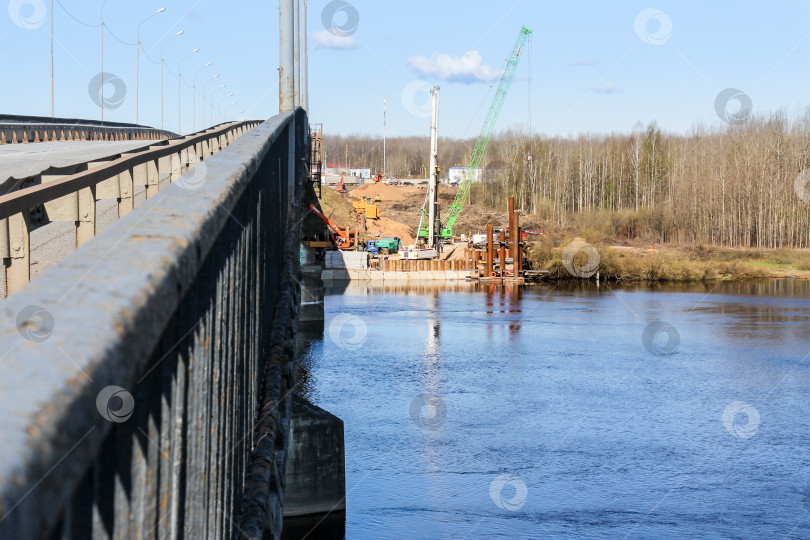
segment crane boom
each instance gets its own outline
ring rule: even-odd
[[[467,201],[472,183],[475,177],[475,172],[480,166],[492,135],[498,118],[509,90],[525,44],[532,31],[528,28],[522,27],[519,35],[504,71],[498,88],[480,134],[477,139],[469,160],[457,193],[444,218],[440,235],[444,238],[453,238],[453,227]]]

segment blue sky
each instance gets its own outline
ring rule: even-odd
[[[784,108],[793,113],[809,106],[810,1],[773,2],[623,1],[484,1],[414,0],[406,2],[356,0],[339,5],[327,0],[309,0],[311,121],[324,123],[327,133],[382,135],[382,100],[388,100],[388,135],[428,135],[427,89],[434,84],[441,86],[440,134],[451,137],[474,137],[480,129],[500,73],[522,25],[533,29],[531,58],[526,50],[497,128],[527,128],[529,116],[529,75],[531,66],[531,118],[533,131],[553,135],[630,131],[637,122],[657,121],[665,130],[684,133],[697,123],[720,124],[714,101],[723,90],[734,87],[749,96],[755,114]],[[126,88],[119,108],[105,110],[105,120],[135,121],[135,42],[138,23],[160,7],[167,9],[142,25],[141,40],[152,59],[160,59],[160,44],[182,28],[184,34],[165,45],[166,58],[164,120],[167,129],[177,130],[177,63],[195,47],[201,50],[184,61],[182,72],[187,81],[209,60],[214,63],[196,77],[200,86],[218,72],[221,78],[208,83],[208,94],[223,82],[229,86],[217,93],[214,102],[227,107],[231,118],[243,109],[249,118],[271,117],[278,108],[278,14],[276,1],[246,1],[108,0],[105,7],[105,71],[120,77]],[[0,97],[5,113],[49,115],[49,0],[11,0],[0,24],[3,77],[0,81]],[[99,117],[99,108],[90,97],[89,84],[100,71],[99,29],[81,25],[55,3],[56,116]],[[140,122],[160,127],[160,68],[141,55]],[[101,1],[59,0],[76,19],[97,26]],[[183,131],[191,131],[191,89],[182,86]],[[196,127],[202,122],[198,97]],[[106,95],[115,94],[115,87],[107,85]],[[731,101],[729,113],[740,103]],[[118,43],[111,33],[129,44]]]

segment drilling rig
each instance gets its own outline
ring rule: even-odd
[[[507,61],[500,83],[482,128],[469,159],[456,195],[441,223],[438,235],[440,239],[453,239],[453,228],[469,197],[470,189],[476,175],[476,170],[480,167],[495,126],[510,88],[526,42],[532,32],[528,27],[522,27],[510,57]],[[418,239],[429,239],[431,234],[429,226],[423,226],[432,223],[429,216],[431,208],[426,200],[417,234]]]

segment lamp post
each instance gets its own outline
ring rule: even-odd
[[[161,7],[154,13],[140,22],[137,32],[137,41],[136,46],[137,50],[136,67],[136,124],[139,124],[139,74],[140,52],[140,34],[141,26],[147,21],[153,17],[165,11],[165,7]]]
[[[182,62],[189,57],[195,53],[199,52],[199,48],[195,48],[189,53],[180,60],[178,64],[178,129],[177,133],[181,135],[181,72]]]
[[[219,78],[221,74],[217,73],[211,78],[207,81],[203,87],[203,92],[202,115],[202,122],[204,128],[205,120],[206,101],[207,87],[209,83]]]
[[[101,44],[100,48],[101,64],[101,68],[100,75],[101,79],[100,92],[100,107],[101,121],[104,122],[104,49],[104,22],[103,15],[104,7],[108,0],[103,0],[100,10],[100,24]]]
[[[221,115],[222,110],[221,107],[223,101],[228,98],[234,96],[234,95],[233,91],[231,93],[224,97],[219,101],[217,106],[218,114],[218,122],[222,122]]]
[[[54,19],[53,0],[51,0],[50,11],[50,80],[51,118],[54,119],[54,46]]]
[[[164,71],[163,67],[165,62],[164,59],[164,48],[167,43],[183,34],[185,31],[181,30],[174,35],[168,39],[163,42],[161,46],[161,58],[160,62],[161,68],[161,129],[164,129],[164,86],[163,79],[164,81],[163,71]]]
[[[210,106],[209,122],[213,125],[213,105],[214,97],[216,94],[218,92],[226,87],[227,87],[227,83],[224,83],[221,85],[211,93]]]
[[[196,78],[199,73],[213,64],[210,60],[201,68],[195,72],[193,79],[193,84],[192,88],[193,90],[192,129],[193,132],[196,132],[196,97],[197,93],[196,88]]]

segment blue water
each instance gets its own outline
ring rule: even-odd
[[[810,288],[803,282],[769,282],[680,287],[544,286],[521,288],[463,286],[448,290],[351,287],[326,294],[326,332],[310,343],[301,361],[305,374],[300,391],[316,404],[339,416],[345,423],[347,501],[345,538],[810,538]],[[644,328],[658,320],[663,330],[644,343]]]

